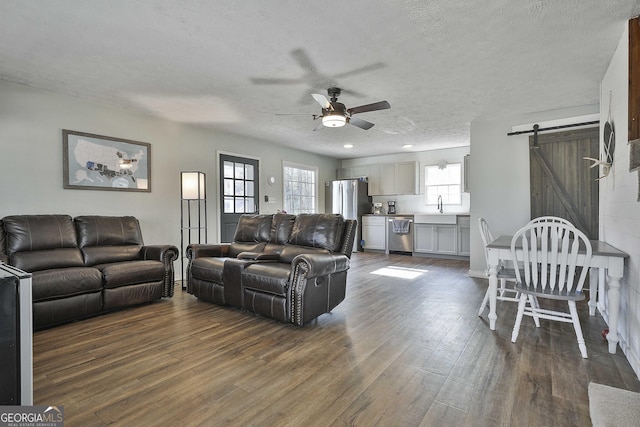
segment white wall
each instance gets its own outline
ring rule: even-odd
[[[482,278],[486,269],[483,246],[477,224],[478,218],[482,217],[486,219],[495,237],[504,234],[512,234],[530,220],[529,144],[529,134],[509,136],[513,126],[576,117],[598,112],[598,105],[563,109],[485,121],[474,121],[471,125],[471,155],[470,176],[472,201],[471,206],[471,245],[470,274]]]
[[[612,118],[615,132],[615,150],[613,167],[608,177],[600,181],[600,238],[630,255],[625,264],[625,277],[622,282],[619,327],[620,344],[636,373],[640,376],[640,284],[638,279],[640,275],[640,204],[637,200],[639,188],[638,171],[629,172],[628,119],[628,68],[629,34],[627,26],[603,79],[601,89],[601,151],[603,146],[603,134],[602,127],[609,117],[609,100],[611,95]],[[607,319],[607,312],[602,314]]]
[[[443,160],[449,163],[463,163],[464,156],[469,153],[469,147],[457,148],[408,153],[343,160],[341,164],[342,168],[378,164],[384,164],[411,161],[417,161],[419,165],[419,186],[420,194],[414,195],[373,196],[373,202],[386,202],[392,200],[396,200],[397,212],[409,214],[414,213],[437,213],[436,206],[425,206],[424,184],[425,182],[424,171],[424,167],[437,164]],[[444,209],[445,213],[469,213],[470,203],[470,193],[462,193],[462,205],[445,205]]]
[[[0,143],[1,151],[0,184],[0,218],[12,214],[64,213],[73,216],[85,214],[106,215],[132,215],[139,218],[146,244],[173,244],[180,247],[180,201],[179,172],[183,170],[198,170],[207,173],[209,242],[215,242],[218,236],[217,203],[217,150],[260,158],[261,212],[270,213],[282,208],[282,160],[319,167],[319,183],[335,178],[336,160],[280,146],[267,142],[191,125],[184,125],[78,99],[0,81]],[[151,143],[152,192],[142,193],[62,189],[62,129],[66,129]],[[319,186],[319,208],[324,210],[324,190]],[[266,180],[271,174],[278,180],[274,186],[268,186]],[[276,203],[264,203],[264,195],[276,196]]]

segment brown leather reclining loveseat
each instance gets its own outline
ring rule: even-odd
[[[67,215],[16,215],[4,217],[0,223],[0,260],[32,274],[33,314],[35,328],[46,327],[98,314],[120,308],[149,302],[165,297],[173,297],[174,279],[173,262],[178,256],[179,250],[173,245],[144,245],[138,220],[133,217],[80,216],[73,219]]]
[[[327,214],[304,214],[298,215],[277,214],[273,215],[244,215],[240,217],[233,242],[229,244],[210,245],[192,244],[187,247],[189,262],[187,273],[187,291],[203,300],[224,305],[230,305],[300,326],[324,313],[329,312],[345,299],[347,271],[355,237],[357,221],[344,219],[341,215]]]

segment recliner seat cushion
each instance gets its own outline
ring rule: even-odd
[[[236,242],[267,242],[269,239],[272,223],[273,215],[249,215],[245,214],[245,215],[240,216],[233,241]]]
[[[104,279],[104,289],[110,289],[137,284],[162,281],[164,277],[164,266],[161,261],[146,260],[144,261],[118,262],[118,263],[96,265],[95,267],[101,271]]]
[[[296,215],[286,214],[274,214],[272,221],[269,239],[270,244],[283,245],[287,243],[291,234],[296,217]]]
[[[4,227],[6,234],[6,252],[11,265],[29,272],[56,268],[84,266],[82,255],[77,247],[75,226],[70,216],[66,215],[15,215],[3,218]]]
[[[204,257],[202,258],[198,258],[192,261],[190,270],[192,278],[219,283],[223,283],[222,278],[224,263],[227,258],[211,257]]]
[[[291,234],[288,242],[293,245],[325,249],[332,252],[339,250],[344,226],[344,220],[342,216],[338,214],[301,214],[296,217]]]
[[[77,216],[75,220],[78,236],[78,244],[81,248],[89,246],[120,246],[135,245],[139,246],[144,245],[141,231],[138,220],[134,217],[130,216],[117,217],[113,216]]]
[[[262,292],[280,296],[285,296],[287,291],[291,267],[291,264],[265,262],[264,264],[259,262],[246,267],[242,273],[242,286],[246,289],[256,290]]]
[[[141,256],[142,246],[134,245],[124,245],[120,246],[106,246],[84,247],[81,249],[84,259],[85,265],[91,266],[92,265],[120,262],[139,260],[141,260]]]
[[[89,267],[68,267],[70,268],[54,269],[37,271],[32,274],[32,297],[34,302],[64,298],[72,296],[100,292],[102,289],[102,274],[98,269]]]

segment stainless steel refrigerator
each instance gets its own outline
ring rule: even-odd
[[[371,199],[368,195],[368,184],[365,180],[353,179],[345,180],[327,181],[325,184],[326,191],[325,200],[325,212],[340,214],[346,219],[358,219],[357,233],[354,243],[354,251],[361,251],[362,247],[361,243],[362,215],[371,213]]]

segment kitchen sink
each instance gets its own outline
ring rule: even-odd
[[[417,223],[442,224],[457,224],[457,215],[453,214],[414,214],[414,222]]]

